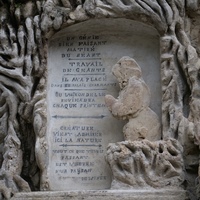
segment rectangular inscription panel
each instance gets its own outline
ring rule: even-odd
[[[117,81],[111,72],[112,66],[123,56],[129,56],[134,58],[139,57],[136,47],[141,45],[137,36],[133,40],[133,36],[126,34],[126,38],[122,32],[110,35],[96,32],[92,33],[87,31],[79,34],[66,28],[67,37],[64,33],[55,37],[50,41],[48,59],[48,93],[47,97],[48,103],[48,130],[49,158],[48,175],[50,182],[50,186],[52,190],[91,189],[105,189],[110,187],[111,179],[111,174],[108,166],[105,160],[105,155],[106,149],[109,143],[123,140],[122,130],[124,122],[115,120],[105,106],[104,99],[105,94],[111,94],[117,98],[119,90]],[[150,53],[157,59],[153,59],[153,63],[157,63],[158,54],[157,56],[158,46],[153,51],[149,48],[150,44],[155,46],[155,39],[151,39],[146,41],[142,48],[146,54]]]

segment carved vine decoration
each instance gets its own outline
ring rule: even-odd
[[[8,198],[17,191],[28,191],[38,189],[39,185],[37,177],[40,176],[42,188],[48,188],[48,180],[46,180],[45,173],[46,154],[48,147],[45,142],[46,123],[45,108],[46,63],[47,41],[55,32],[66,26],[93,18],[118,18],[122,17],[142,22],[157,29],[161,37],[161,72],[163,95],[162,116],[163,134],[163,139],[172,138],[178,139],[184,148],[184,156],[193,156],[195,151],[199,153],[197,146],[200,144],[199,127],[200,120],[198,114],[200,111],[200,91],[199,72],[200,64],[199,57],[195,48],[191,45],[188,12],[195,12],[199,7],[197,1],[193,0],[104,0],[44,0],[40,1],[32,0],[0,0],[0,16],[1,20],[0,29],[0,128],[0,164],[1,168],[0,173],[0,192],[2,197]],[[191,165],[187,163],[186,168],[190,169]],[[37,166],[33,164],[37,161]]]

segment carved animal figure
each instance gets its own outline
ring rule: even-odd
[[[106,105],[114,117],[125,120],[127,119],[128,123],[124,126],[123,131],[124,136],[126,140],[136,140],[147,139],[151,141],[161,140],[161,129],[160,123],[158,117],[155,112],[151,110],[149,106],[150,104],[150,91],[148,87],[144,81],[142,77],[142,72],[140,67],[133,58],[127,57],[122,57],[117,63],[117,64],[113,66],[112,71],[114,75],[117,79],[121,90],[117,99],[110,95],[105,95],[105,101]]]

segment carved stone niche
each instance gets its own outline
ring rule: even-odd
[[[57,33],[49,40],[48,51],[47,101],[47,131],[48,155],[47,176],[49,180],[49,190],[58,190],[109,189],[111,186],[112,174],[105,160],[106,149],[109,143],[123,141],[122,127],[125,123],[114,118],[110,113],[105,105],[104,96],[110,94],[117,97],[119,90],[119,86],[117,80],[112,74],[112,67],[121,57],[126,56],[134,57],[140,65],[144,75],[144,79],[151,89],[152,94],[150,107],[158,114],[161,123],[161,94],[159,42],[158,34],[155,29],[132,20],[124,19],[98,19],[90,20],[66,28]]]
[[[10,1],[0,0],[0,17],[1,21],[0,34],[0,125],[0,199],[10,199],[14,194],[13,199],[66,199],[115,199],[173,199],[181,200],[186,198],[186,190],[191,200],[197,200],[200,196],[199,171],[200,119],[200,88],[199,73],[200,69],[199,50],[199,0],[193,0],[90,0],[45,0],[39,1],[23,0],[14,0]],[[135,60],[142,69],[143,78],[145,83],[150,89],[152,96],[149,108],[158,115],[162,125],[162,138],[158,141],[139,140],[135,141],[123,141],[122,128],[126,122],[116,120],[104,105],[104,98],[98,94],[112,95],[115,101],[122,100],[117,80],[111,74],[112,68],[123,56],[127,56]],[[67,52],[67,48],[78,49],[79,45],[83,45],[100,40],[99,45],[94,46],[96,55],[94,63],[101,65],[102,72],[97,70],[101,75],[92,75],[79,77],[80,73],[86,73],[79,70],[78,61],[69,59],[78,57],[78,53],[72,49]],[[89,80],[98,84],[89,86],[95,86],[94,97],[85,97],[87,106],[93,103],[102,105],[96,108],[87,107],[79,108],[82,102],[63,102],[66,101],[75,101],[63,85],[71,84],[76,80],[83,88],[74,85],[74,94],[77,94],[77,89],[88,89],[83,95],[93,93],[84,84]],[[90,140],[78,139],[75,130],[69,129],[71,125],[79,129],[91,129],[90,135],[96,134],[96,142],[86,143],[92,146],[77,146]],[[62,165],[67,165],[71,159],[79,158],[64,154],[70,146],[71,154],[79,148],[84,151],[75,154],[83,159],[76,165],[82,165],[84,161],[83,157],[87,160],[82,171],[77,167],[66,166],[63,171]],[[82,191],[38,192],[29,192],[44,190],[66,190],[64,186]],[[61,173],[69,173],[69,179],[58,181]],[[80,184],[81,173],[87,173],[83,178],[83,182],[92,181],[87,184]],[[93,149],[97,150],[95,154],[85,155],[85,151]],[[157,168],[152,165],[152,159],[156,154]],[[98,88],[103,81],[110,85],[105,88]],[[111,168],[111,172],[102,155],[106,154],[106,158]],[[90,65],[87,60],[81,61],[80,68],[84,67],[84,62]],[[112,178],[112,187],[118,190],[99,190],[110,188]],[[161,85],[162,96],[157,94],[161,91],[155,84]],[[132,167],[131,163],[135,159],[136,168]],[[66,158],[68,162],[61,162],[61,158]],[[99,177],[95,185],[93,177]],[[99,191],[87,191],[83,189],[94,189]],[[172,187],[165,187],[169,181]],[[71,137],[61,135],[61,131],[65,134]],[[97,89],[106,89],[101,92]],[[179,189],[181,185],[185,190]],[[140,27],[139,22],[144,23]],[[110,143],[106,152],[106,146]],[[161,173],[169,171],[173,173]],[[61,97],[66,94],[65,99]],[[97,66],[90,66],[96,69]],[[77,117],[82,117],[76,121]]]

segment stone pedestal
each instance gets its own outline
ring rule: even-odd
[[[177,189],[178,190],[166,190],[144,189],[142,190],[99,190],[82,191],[50,192],[41,192],[23,193],[19,193],[15,194],[12,200],[61,200],[111,200],[117,200],[121,199],[126,200],[156,200],[154,199],[163,200],[189,200],[187,197],[186,191]]]

